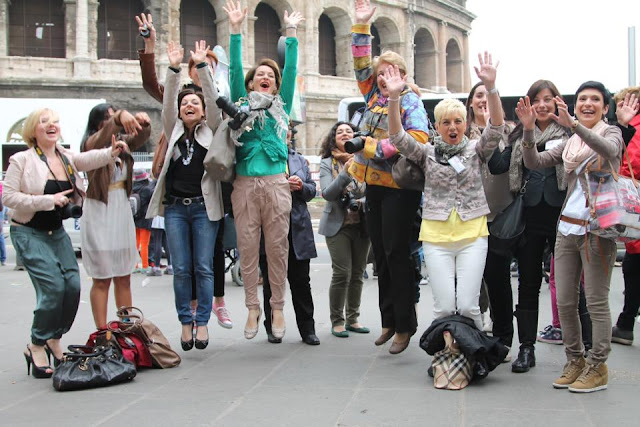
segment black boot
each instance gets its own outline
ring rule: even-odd
[[[534,310],[521,310],[516,307],[515,316],[517,318],[518,334],[521,345],[517,358],[512,365],[512,372],[519,373],[528,372],[530,368],[535,366],[535,360],[534,345],[536,337],[537,329],[538,312]]]

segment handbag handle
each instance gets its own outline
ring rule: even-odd
[[[141,323],[144,319],[144,315],[142,311],[138,308],[133,306],[129,306],[127,307],[123,306],[118,309],[117,314],[121,321],[127,318],[134,321],[128,323]]]
[[[93,347],[82,345],[69,345],[68,348],[69,352],[65,352],[63,356],[64,359],[71,359],[91,357],[97,357],[106,354],[107,348],[105,347]]]

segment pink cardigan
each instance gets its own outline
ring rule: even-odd
[[[33,147],[29,149],[15,154],[9,160],[9,166],[5,176],[2,200],[5,205],[13,210],[12,219],[20,223],[28,223],[38,211],[52,211],[55,207],[53,195],[44,195],[44,190],[49,174],[49,170],[47,166],[40,158]],[[107,165],[112,159],[110,147],[99,150],[94,150],[84,153],[76,154],[57,144],[57,150],[67,157],[77,177],[77,185],[82,197],[84,197],[84,187],[83,180],[79,177],[78,172],[92,170]],[[71,200],[78,205],[82,202],[76,194]]]

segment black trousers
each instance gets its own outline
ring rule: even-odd
[[[370,185],[366,190],[366,216],[367,226],[377,266],[379,294],[379,308],[381,313],[382,327],[394,329],[396,332],[414,334],[417,328],[417,322],[415,309],[416,293],[414,265],[410,251],[413,220],[421,198],[421,192]]]
[[[527,232],[525,228],[524,239],[525,237],[525,243],[518,251],[517,255],[519,272],[518,308],[522,310],[539,311],[539,295],[542,279],[542,265],[545,246],[548,243],[551,248],[555,248],[555,240],[556,234],[544,234],[532,232]]]
[[[510,263],[511,257],[494,253],[491,249],[495,237],[489,235],[488,242],[488,250],[486,263],[483,277],[486,284],[491,310],[491,314],[493,322],[493,336],[498,337],[503,345],[511,347],[514,333],[513,320],[513,300],[511,284]]]
[[[315,333],[314,312],[314,307],[310,284],[310,259],[297,260],[290,241],[287,277],[290,287],[292,300],[299,332],[302,338]],[[264,324],[267,333],[271,333],[271,307],[269,301],[271,293],[268,271],[267,255],[261,253],[259,259],[259,264],[263,277],[263,301],[265,317]]]
[[[150,243],[150,261],[155,267],[159,267],[161,263],[162,249],[164,247],[167,257],[167,261],[168,265],[171,265],[171,259],[166,238],[166,234],[164,229],[152,229],[152,235]]]
[[[634,254],[626,253],[623,262],[622,266],[624,281],[624,304],[623,309],[618,318],[616,325],[621,329],[628,331],[633,331],[635,318],[640,307],[640,254]]]

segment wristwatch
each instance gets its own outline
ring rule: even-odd
[[[579,121],[575,119],[574,118],[572,125],[571,124],[571,129],[574,133],[576,129],[579,124]]]
[[[535,142],[533,141],[525,141],[523,138],[522,145],[523,147],[529,149],[534,148],[535,146]]]

